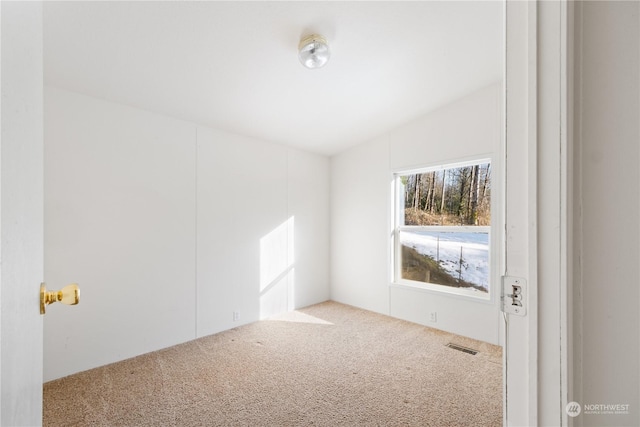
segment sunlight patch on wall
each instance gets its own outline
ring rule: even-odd
[[[260,318],[263,319],[293,310],[294,302],[295,268],[294,241],[294,218],[293,216],[272,231],[260,239]]]

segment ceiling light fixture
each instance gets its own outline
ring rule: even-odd
[[[313,69],[324,67],[330,56],[329,46],[325,38],[316,34],[312,34],[302,39],[299,44],[299,54],[298,56],[300,61],[306,68]]]

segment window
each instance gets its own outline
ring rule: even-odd
[[[430,168],[395,174],[395,180],[394,269],[394,283],[423,287],[427,289],[489,299],[490,277],[491,168],[489,159]]]

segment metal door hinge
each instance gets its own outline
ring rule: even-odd
[[[527,289],[526,280],[523,278],[508,276],[502,276],[502,287],[501,304],[503,312],[515,315],[522,316],[526,315]]]

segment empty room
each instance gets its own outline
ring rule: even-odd
[[[2,191],[0,195],[2,243],[0,354],[3,426],[283,425],[635,425],[639,415],[638,365],[640,333],[638,285],[640,248],[638,172],[639,63],[638,2],[558,2],[358,1],[58,2],[2,2]],[[608,250],[626,232],[622,253]],[[614,214],[596,209],[600,202],[616,208]],[[633,190],[622,195],[616,187],[627,182]],[[630,334],[608,332],[626,326]]]

